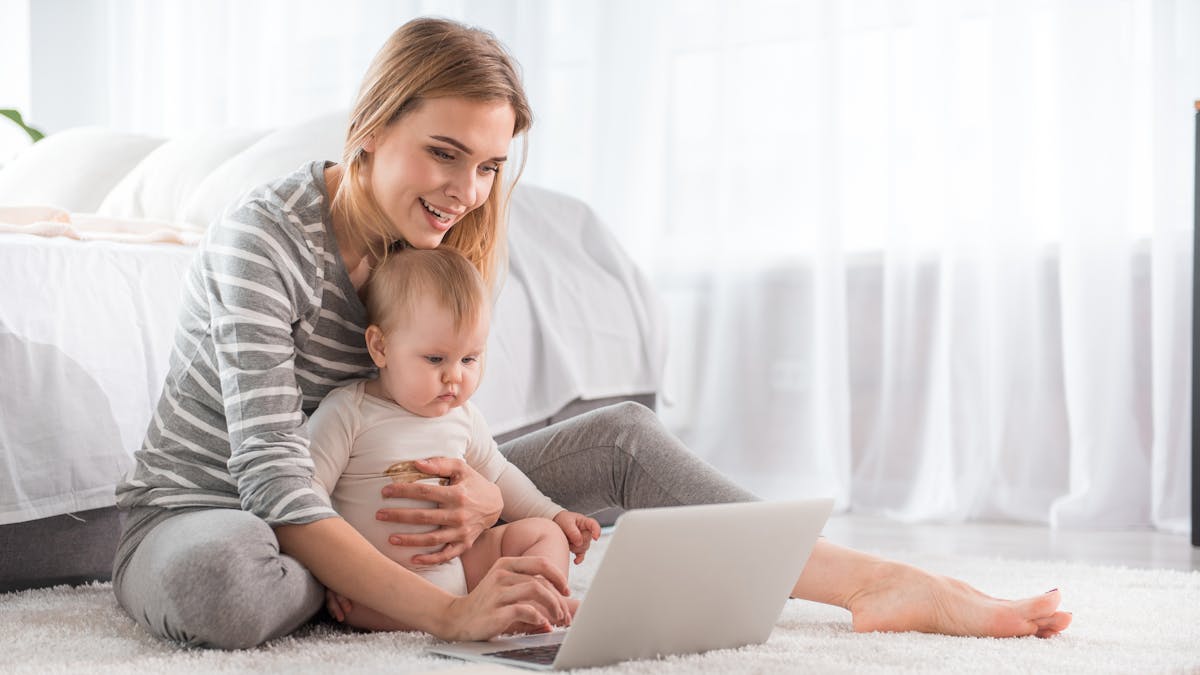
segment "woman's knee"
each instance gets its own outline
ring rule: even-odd
[[[234,649],[254,647],[282,633],[280,605],[303,605],[306,601],[288,596],[313,595],[315,581],[295,560],[281,556],[272,530],[262,521],[246,513],[250,518],[223,522],[221,530],[200,535],[188,542],[180,542],[161,566],[160,588],[166,603],[163,631],[167,637],[190,645]],[[312,611],[319,609],[319,600]]]
[[[730,481],[714,468],[693,453],[669,431],[653,411],[635,401],[613,405],[606,413],[604,423],[618,429],[616,436],[613,471],[621,507],[632,508],[753,500],[754,496]]]
[[[609,405],[594,412],[597,416],[593,422],[612,436],[612,444],[628,455],[636,455],[648,446],[652,449],[660,444],[664,436],[668,435],[661,421],[654,412],[642,404],[632,401]]]
[[[170,604],[169,615],[177,616],[177,625],[173,632],[190,644],[228,649],[248,648],[259,644],[266,639],[260,608],[254,607],[263,590],[254,588],[254,580],[247,577],[249,567],[242,558],[243,554],[235,549],[190,546],[181,550],[164,569],[161,582],[165,597]]]
[[[635,401],[626,401],[601,408],[599,412],[603,413],[613,423],[625,427],[639,428],[649,426],[661,426],[661,422],[654,411],[642,404]]]
[[[616,435],[614,445],[619,452],[619,459],[629,462],[636,462],[644,460],[670,462],[681,456],[691,456],[691,452],[667,429],[655,412],[644,405],[633,401],[627,401],[606,408],[605,422],[615,430]]]

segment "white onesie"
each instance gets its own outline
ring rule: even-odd
[[[417,416],[393,402],[365,393],[365,379],[330,391],[308,421],[310,451],[316,468],[312,488],[325,498],[339,514],[385,555],[448,591],[462,596],[468,592],[460,558],[436,565],[415,565],[410,558],[438,548],[402,547],[388,543],[389,535],[429,532],[435,527],[379,521],[374,517],[379,508],[432,508],[434,503],[407,499],[384,499],[380,490],[393,479],[383,472],[397,462],[436,457],[460,458],[500,489],[504,504],[501,516],[507,522],[530,517],[551,518],[564,509],[554,503],[500,453],[482,415],[469,401],[436,419]]]

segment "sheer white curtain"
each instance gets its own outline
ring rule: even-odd
[[[1009,519],[1072,526],[1187,528],[1192,101],[1200,96],[1200,2],[1004,2],[720,2],[549,4],[551,33],[533,70],[554,83],[538,112],[563,132],[537,138],[529,177],[582,195],[596,206],[653,274],[671,308],[674,324],[666,420],[695,451],[767,496],[833,492],[844,507],[912,519]]]
[[[517,2],[111,2],[108,123],[163,134],[211,124],[274,125],[348,106],[369,56],[396,25],[421,12],[454,17],[494,30],[521,60],[537,117],[525,179],[584,198],[613,227],[657,283],[671,312],[673,337],[663,417],[695,451],[763,495],[835,494],[843,508],[909,519],[1009,519],[1067,526],[1150,526],[1178,532],[1188,529],[1192,101],[1200,97],[1200,0],[898,0]]]

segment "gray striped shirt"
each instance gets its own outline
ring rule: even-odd
[[[307,417],[330,390],[374,374],[364,343],[366,313],[348,277],[333,235],[324,178],[325,162],[316,161],[253,193],[210,228],[188,274],[166,382],[133,469],[116,490],[118,507],[154,506],[170,509],[202,507],[242,508],[273,524],[302,524],[337,515],[311,487],[314,466],[308,450]]]

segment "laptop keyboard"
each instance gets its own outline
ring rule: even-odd
[[[513,649],[488,653],[483,655],[543,665],[552,665],[562,643],[554,644],[536,647]]]

